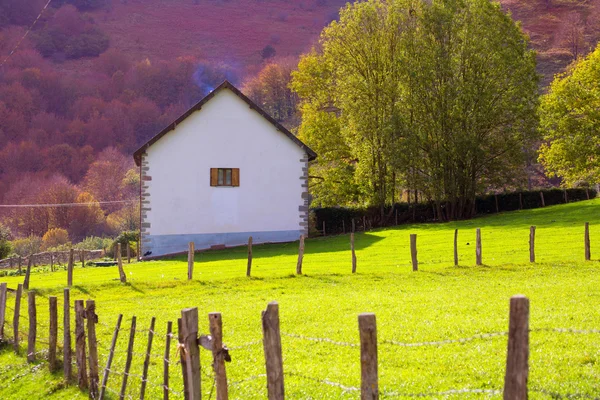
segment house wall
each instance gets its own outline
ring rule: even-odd
[[[198,111],[194,112],[174,129],[148,148],[142,158],[141,168],[142,188],[142,254],[152,257],[185,251],[190,241],[194,242],[197,250],[219,245],[232,246],[245,244],[252,235],[254,243],[296,241],[300,234],[307,234],[308,207],[307,172],[308,157],[301,148],[228,89],[222,89]],[[240,168],[240,187],[210,187],[210,168]]]

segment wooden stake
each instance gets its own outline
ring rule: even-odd
[[[127,263],[130,264],[131,262],[131,249],[128,241],[126,250],[127,258]]]
[[[302,273],[302,269],[303,257],[305,248],[304,241],[304,235],[301,235],[300,238],[299,243],[299,247],[298,258],[297,263],[296,274],[301,275]]]
[[[586,261],[590,261],[591,257],[590,238],[589,231],[589,222],[586,222],[585,225],[584,239],[585,255],[585,259]]]
[[[360,359],[361,365],[361,400],[374,400],[379,398],[378,385],[378,366],[377,343],[377,334],[375,313],[363,313],[358,316],[360,337],[361,353]]]
[[[18,261],[18,265],[19,277],[22,273],[22,258],[19,254]]]
[[[586,194],[587,200],[590,200],[589,190],[590,189],[586,188]]]
[[[51,272],[54,272],[54,254],[52,251],[50,254],[50,260]]]
[[[530,237],[529,241],[530,253],[530,261],[531,263],[535,263],[535,235],[536,227],[531,225],[530,230]]]
[[[395,213],[395,224],[397,227],[398,223],[398,211],[396,208]]]
[[[148,340],[145,358],[143,369],[142,380],[140,394],[140,400],[144,399],[145,392],[147,380],[148,370],[150,362],[150,357],[154,332],[156,318],[152,317],[149,331],[148,336]]]
[[[266,310],[262,312],[262,319],[263,341],[267,380],[268,400],[284,400],[284,379],[282,353],[279,317],[278,306],[278,302],[270,302]]]
[[[85,313],[83,300],[75,300],[75,325],[76,357],[76,363],[78,371],[77,378],[78,382],[78,386],[82,391],[89,387],[87,376],[86,345],[85,337],[84,314]]]
[[[51,373],[55,372],[57,367],[56,358],[58,335],[58,324],[57,301],[57,296],[50,296],[49,299],[49,350],[48,355],[49,369]]]
[[[73,283],[73,271],[74,255],[74,251],[71,247],[69,254],[68,267],[68,278],[67,287],[71,287]]]
[[[0,283],[0,339],[3,340],[5,339],[4,330],[4,326],[6,318],[6,313],[7,291],[7,284],[5,283]]]
[[[134,345],[136,325],[136,317],[133,315],[130,330],[129,342],[128,344],[126,362],[122,382],[120,393],[120,397],[122,400],[125,396],[130,367],[131,367],[133,347]]]
[[[35,292],[31,290],[28,294],[28,306],[29,328],[28,337],[27,358],[27,362],[35,362],[35,349],[37,330],[37,318],[35,298]]]
[[[139,261],[141,259],[140,250],[140,243],[139,241],[140,240],[136,241],[136,259]]]
[[[187,384],[186,392],[188,400],[201,400],[200,361],[198,339],[198,308],[188,308],[181,311],[182,319],[183,341],[185,349]]]
[[[18,355],[19,349],[19,330],[20,310],[20,306],[23,288],[23,284],[18,284],[15,300],[15,305],[13,321],[14,341],[13,346],[14,344],[14,350]]]
[[[411,253],[412,265],[413,271],[418,271],[417,249],[417,235],[415,234],[410,234],[410,247]]]
[[[63,370],[65,382],[70,382],[72,378],[72,357],[71,346],[70,323],[70,289],[65,287],[64,292],[63,322],[63,331],[64,335],[63,340]]]
[[[481,233],[481,229],[477,227],[476,232],[476,265],[482,265],[482,252]]]
[[[119,333],[122,320],[122,314],[119,314],[116,326],[113,335],[111,345],[108,356],[106,367],[104,370],[102,382],[100,389],[99,399],[101,400],[105,398],[104,397],[109,376],[111,366],[114,355],[114,351]]]
[[[95,300],[87,300],[86,303],[85,317],[87,320],[88,346],[89,376],[89,390],[90,398],[94,399],[98,398],[98,385],[99,381],[98,360],[97,338],[96,335],[95,325],[98,321],[98,317],[95,312]]]
[[[214,312],[209,314],[209,321],[210,333],[212,337],[213,366],[215,375],[216,389],[216,400],[228,400],[228,389],[224,355],[222,337],[222,322],[221,313]]]
[[[83,249],[81,249],[80,252],[80,260],[82,268],[85,268],[85,253]]]
[[[121,243],[117,243],[116,246],[117,248],[116,255],[118,266],[119,274],[121,283],[126,283],[126,275],[123,268],[121,253]]]
[[[167,324],[166,342],[165,349],[163,365],[163,399],[168,400],[169,396],[169,375],[170,351],[172,331],[172,321],[168,321]]]
[[[324,220],[323,223],[323,236],[326,236],[326,225]]]
[[[29,290],[29,286],[31,269],[33,256],[31,253],[28,258],[28,263],[27,267],[24,281],[23,286],[25,290]]]
[[[194,242],[189,242],[188,255],[188,280],[192,280],[193,278],[194,258],[195,253]]]
[[[545,203],[544,196],[543,192],[540,191],[540,194],[542,207],[545,207]]]
[[[188,400],[189,387],[187,373],[187,364],[185,354],[183,351],[180,351],[180,363],[182,368],[182,372],[184,391],[184,396],[185,400]],[[183,325],[182,318],[178,318],[178,341],[180,346],[184,346]]]
[[[458,257],[458,229],[455,229],[454,236],[454,265],[457,266],[458,266],[459,262]]]
[[[355,248],[354,239],[355,241],[354,233],[351,233],[350,236],[351,251],[352,259],[352,273],[356,273],[357,263],[357,261],[355,252]]]
[[[246,276],[249,277],[251,276],[252,258],[252,244],[253,240],[251,235],[248,240],[248,258],[247,267]]]
[[[528,396],[527,386],[528,378],[529,333],[529,299],[524,296],[513,296],[510,301],[510,308],[509,331],[507,357],[504,390],[504,400],[526,400]]]

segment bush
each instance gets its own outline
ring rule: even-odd
[[[39,253],[41,251],[42,243],[42,238],[32,235],[26,238],[14,240],[12,243],[12,245],[16,254],[22,256],[27,256],[31,254]]]
[[[276,51],[274,47],[270,45],[268,45],[264,47],[261,52],[261,57],[264,59],[266,59],[274,57],[276,53]]]
[[[96,29],[94,29],[85,33],[69,38],[65,46],[65,53],[68,58],[77,59],[75,58],[98,56],[109,48],[109,39],[104,33]]]
[[[12,235],[10,229],[6,226],[0,223],[0,259],[6,258],[12,251],[12,246],[10,242]]]
[[[67,230],[60,228],[54,228],[47,231],[42,238],[42,248],[44,249],[53,248],[58,246],[65,245],[69,243],[69,239]]]
[[[104,238],[92,236],[91,237],[87,237],[82,241],[74,246],[74,247],[78,249],[89,250],[97,250],[106,248],[106,249],[110,248],[114,241],[109,238]]]

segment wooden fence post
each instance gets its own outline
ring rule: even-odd
[[[19,277],[22,273],[22,258],[19,254],[18,259],[18,265]]]
[[[20,310],[20,306],[23,288],[23,284],[18,284],[15,300],[15,305],[13,321],[14,341],[14,350],[18,355],[19,347],[19,330]]]
[[[590,200],[590,197],[588,188],[586,188],[586,194],[587,200]]]
[[[363,231],[367,232],[365,231],[367,230],[366,223],[366,216],[363,215]]]
[[[123,376],[121,388],[120,393],[120,397],[122,400],[125,396],[130,367],[131,367],[133,347],[134,345],[136,326],[136,317],[133,315],[130,329],[130,333],[127,351],[126,361]]]
[[[68,278],[67,287],[71,287],[73,283],[73,271],[74,255],[74,251],[71,247],[69,254],[68,267]]]
[[[195,253],[194,242],[189,242],[188,249],[188,277],[187,275],[188,280],[192,280],[193,278],[194,258]]]
[[[249,277],[251,276],[252,258],[253,257],[252,252],[252,244],[253,240],[251,235],[248,240],[248,258],[247,267],[246,276]]]
[[[28,337],[27,358],[27,362],[35,362],[35,348],[37,332],[37,318],[35,298],[35,292],[31,290],[28,294],[28,308],[29,328]]]
[[[542,207],[545,207],[545,204],[544,195],[542,191],[540,191],[540,194]]]
[[[586,261],[590,261],[591,257],[590,238],[589,231],[589,222],[586,222],[585,225],[584,239],[585,255],[585,259]]]
[[[169,371],[170,355],[170,351],[172,331],[172,321],[168,321],[167,324],[166,342],[165,349],[163,364],[163,399],[168,400],[169,396]]]
[[[0,339],[4,340],[5,339],[4,330],[4,326],[6,318],[6,312],[7,290],[7,284],[5,283],[0,283]]]
[[[302,273],[302,265],[304,252],[305,248],[304,241],[304,235],[301,235],[299,241],[299,248],[297,264],[296,270],[296,274],[301,275]]]
[[[186,392],[188,400],[201,400],[201,394],[200,363],[198,339],[198,308],[187,308],[182,311],[183,344],[185,349],[187,384]]]
[[[410,234],[410,247],[411,253],[412,265],[413,271],[418,271],[417,249],[417,235],[415,234]]]
[[[530,248],[530,261],[531,263],[535,263],[535,235],[536,227],[531,225],[530,230],[529,246]]]
[[[454,265],[457,266],[458,266],[459,262],[458,255],[458,229],[455,229],[454,236]]]
[[[127,244],[126,255],[127,253],[127,263],[130,264],[131,262],[131,250],[129,242]]]
[[[30,254],[28,258],[28,263],[27,267],[24,281],[23,286],[25,290],[29,290],[29,286],[31,269],[32,264],[33,254]]]
[[[140,244],[139,240],[137,241],[136,242],[136,260],[139,261],[141,257],[140,252]]]
[[[481,233],[481,229],[477,227],[476,232],[476,265],[482,265],[482,252]]]
[[[55,372],[57,366],[56,363],[56,356],[58,336],[58,325],[57,302],[57,296],[50,296],[49,299],[49,349],[48,356],[49,368],[50,372]]]
[[[50,254],[50,260],[51,272],[54,272],[54,254],[52,251]]]
[[[185,400],[188,400],[189,387],[187,373],[187,365],[185,353],[186,352],[180,351],[180,362],[182,370],[183,384],[184,389],[183,391]],[[178,338],[179,346],[184,346],[183,325],[182,318],[178,318]]]
[[[504,400],[526,400],[528,397],[527,385],[528,377],[529,334],[529,299],[524,296],[513,296],[510,301],[509,333],[504,390]]]
[[[396,209],[395,212],[395,225],[398,226],[398,209]]]
[[[364,313],[359,315],[358,319],[359,325],[361,353],[360,359],[361,365],[361,400],[374,400],[379,398],[378,383],[378,367],[377,344],[377,334],[375,313]]]
[[[95,325],[98,321],[98,317],[95,312],[95,300],[86,300],[85,318],[87,319],[88,347],[89,371],[89,394],[92,399],[96,399],[98,396],[99,371],[98,370],[98,357],[97,340],[95,328]]]
[[[82,268],[85,268],[85,252],[82,248],[80,251],[80,260]]]
[[[141,387],[140,392],[140,400],[144,399],[147,380],[148,372],[150,361],[150,356],[151,352],[155,326],[156,318],[152,316],[150,328],[148,332],[148,339],[145,358],[143,366],[143,370]]]
[[[354,239],[355,241],[354,233],[351,233],[350,236],[351,251],[352,259],[352,273],[356,273],[357,263],[357,261],[355,252],[355,248]]]
[[[126,275],[124,271],[122,262],[121,253],[121,243],[117,243],[116,246],[117,250],[116,251],[116,255],[118,266],[119,274],[121,283],[126,283]]]
[[[119,333],[122,320],[122,314],[119,314],[116,326],[114,331],[110,348],[107,361],[106,367],[104,370],[102,382],[100,389],[99,399],[102,400],[104,396],[112,362],[114,355],[114,351]]]
[[[216,400],[228,400],[228,389],[222,338],[222,322],[221,313],[214,312],[209,314],[209,323],[210,333],[213,340],[212,346],[213,360],[213,366],[215,375],[216,389]]]
[[[267,307],[262,313],[262,319],[263,341],[267,380],[268,400],[284,400],[284,379],[282,353],[279,317],[278,306],[278,302],[270,302]]]
[[[70,289],[65,287],[64,292],[63,322],[63,331],[64,335],[63,340],[63,368],[64,378],[67,383],[71,381],[72,377],[72,357],[71,346],[70,323]]]
[[[78,381],[78,387],[83,390],[88,388],[87,369],[85,332],[84,319],[84,313],[85,313],[83,300],[75,300],[74,304],[75,306],[75,331],[76,353],[76,363],[78,371],[77,379]]]

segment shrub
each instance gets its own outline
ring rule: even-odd
[[[39,253],[41,251],[42,243],[42,238],[37,236],[31,235],[29,237],[21,239],[13,240],[12,244],[15,253],[21,256],[27,256],[31,254]]]
[[[107,249],[113,244],[113,240],[109,238],[103,238],[94,236],[90,236],[85,238],[84,240],[74,246],[74,247],[78,249],[89,250],[97,250],[107,248]]]
[[[69,239],[67,230],[60,228],[54,228],[47,231],[42,238],[42,248],[44,249],[53,248],[58,246],[65,245],[69,243]]]
[[[0,223],[0,259],[6,258],[12,251],[12,246],[10,240],[12,235],[10,229],[6,226]]]
[[[65,53],[68,58],[77,58],[95,56],[99,55],[108,49],[109,45],[109,39],[104,33],[96,29],[93,29],[85,33],[69,38],[65,46]]]

